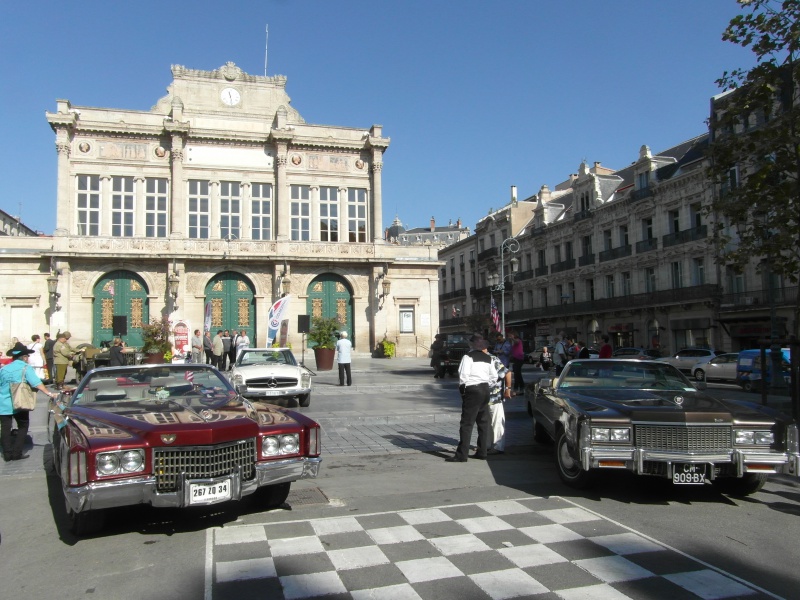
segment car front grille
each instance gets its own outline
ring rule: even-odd
[[[214,478],[235,472],[240,465],[243,480],[251,480],[255,477],[256,440],[252,438],[237,442],[211,446],[195,446],[191,447],[159,448],[154,449],[154,470],[158,492],[173,492],[177,490],[179,481],[184,473],[187,479]]]
[[[261,378],[247,379],[247,384],[248,388],[261,389],[277,389],[298,387],[298,379],[291,377],[263,377]]]
[[[731,426],[679,425],[635,425],[634,429],[635,443],[636,448],[655,450],[697,452],[730,450],[732,443]]]

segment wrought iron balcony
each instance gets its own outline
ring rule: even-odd
[[[797,299],[798,289],[797,285],[792,287],[780,287],[775,289],[771,295],[768,290],[758,290],[722,295],[720,299],[720,312],[726,312],[748,310],[761,310],[768,309],[773,305],[777,307],[794,306]]]
[[[554,264],[550,266],[550,270],[551,274],[567,271],[575,268],[575,258],[571,258]]]
[[[669,290],[605,298],[588,301],[524,309],[511,312],[507,315],[507,320],[520,320],[547,319],[572,315],[584,315],[601,313],[605,311],[617,311],[623,309],[644,309],[663,306],[685,304],[696,302],[718,302],[722,291],[720,286],[713,284],[702,285]]]
[[[658,245],[657,238],[651,238],[640,241],[636,243],[636,253],[638,254],[651,251],[657,249]]]
[[[707,225],[700,225],[702,226],[666,235],[662,237],[662,245],[664,248],[689,242],[702,240],[707,238]]]
[[[581,256],[578,260],[578,264],[580,267],[587,266],[595,264],[595,254],[594,253],[590,254]]]
[[[632,252],[632,248],[630,244],[618,247],[600,252],[599,257],[599,262],[604,262],[621,258],[631,256]]]
[[[536,277],[540,277],[547,276],[549,272],[549,270],[547,266],[543,266],[541,267],[537,267],[534,272]]]
[[[497,257],[499,253],[497,247],[493,247],[483,251],[478,254],[477,259],[479,262],[482,261]]]

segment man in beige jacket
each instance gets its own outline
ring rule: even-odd
[[[71,337],[71,333],[68,331],[57,334],[57,340],[54,346],[53,350],[55,370],[55,385],[58,390],[63,389],[64,380],[66,376],[67,368],[72,361],[77,351],[70,345],[68,341]]]

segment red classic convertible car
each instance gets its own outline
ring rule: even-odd
[[[184,507],[234,501],[257,492],[265,509],[278,506],[286,501],[292,481],[317,475],[320,464],[321,441],[319,424],[303,415],[277,406],[243,399],[220,372],[206,364],[163,364],[100,368],[89,372],[74,390],[65,391],[51,403],[48,430],[54,453],[54,463],[60,477],[72,530],[79,536],[101,528],[106,508],[146,503],[158,507]]]

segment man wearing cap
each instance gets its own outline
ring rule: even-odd
[[[11,384],[20,383],[24,380],[32,387],[37,389],[52,398],[57,397],[47,389],[37,375],[33,367],[27,368],[28,357],[36,351],[25,347],[21,342],[17,342],[6,354],[14,359],[11,363],[0,369],[0,443],[2,447],[3,457],[6,462],[13,460],[20,460],[30,457],[22,453],[29,427],[30,411],[25,410],[15,411],[11,394]],[[16,422],[17,428],[17,435],[12,437],[12,420]]]
[[[53,349],[54,361],[56,373],[55,376],[55,385],[57,390],[63,389],[64,379],[65,379],[68,366],[72,361],[77,351],[70,345],[68,341],[71,337],[71,332],[65,331],[59,334],[55,345]]]
[[[460,440],[454,456],[446,459],[447,462],[466,462],[474,424],[478,425],[477,451],[470,457],[485,460],[492,438],[489,405],[490,387],[499,377],[491,357],[487,352],[488,345],[481,335],[475,334],[470,339],[474,349],[462,358],[459,368],[460,388],[462,392],[462,411],[459,430]]]

